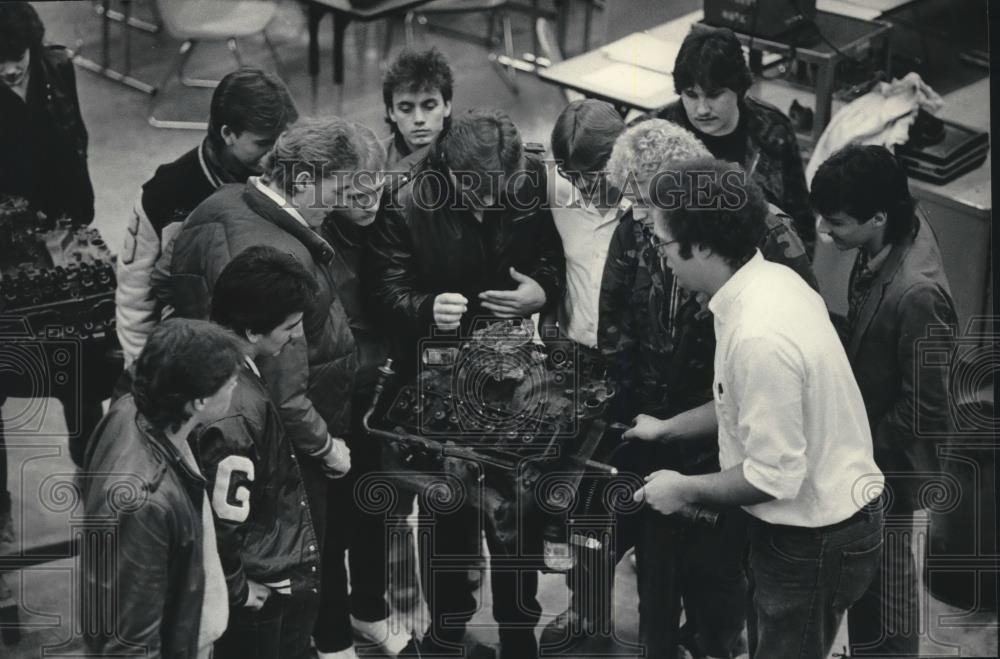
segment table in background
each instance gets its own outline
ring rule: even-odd
[[[308,70],[315,94],[320,67],[318,35],[319,23],[326,14],[333,14],[333,80],[336,85],[342,85],[344,78],[344,37],[346,29],[351,21],[369,22],[406,12],[431,0],[383,0],[370,7],[353,6],[349,0],[299,0],[307,6],[307,22],[309,39],[308,48]]]
[[[779,54],[816,67],[815,90],[816,98],[814,121],[811,142],[816,142],[830,120],[838,64],[847,58],[866,55],[875,47],[882,48],[879,59],[884,63],[884,70],[888,70],[891,54],[889,39],[892,26],[885,22],[865,20],[839,14],[817,11],[814,22],[820,35],[813,44],[802,46],[735,32],[736,36],[746,48]],[[716,29],[700,22],[691,27],[696,30]],[[656,36],[657,32],[654,28],[649,34]],[[788,84],[794,84],[784,80]]]
[[[941,185],[910,179],[910,189],[936,233],[959,320],[960,330],[964,332],[971,319],[992,314],[991,220],[992,216],[991,181],[991,155],[984,164],[946,184]],[[834,313],[845,313],[847,305],[847,282],[856,251],[841,252],[832,246],[819,243],[813,264],[824,299]],[[989,77],[945,96],[945,105],[940,117],[983,131],[989,131]]]

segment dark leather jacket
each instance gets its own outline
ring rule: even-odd
[[[810,207],[802,157],[793,126],[788,118],[776,107],[753,98],[746,96],[739,107],[745,115],[746,137],[745,161],[741,165],[762,189],[768,201],[780,208],[792,218],[796,230],[803,241],[808,245],[815,243],[815,217]],[[656,116],[676,123],[699,135],[699,131],[691,124],[683,107],[682,101],[678,100],[658,112]]]
[[[292,596],[318,590],[320,556],[298,461],[263,381],[245,364],[240,370],[228,415],[202,428],[198,441],[201,466],[208,481],[216,524],[218,546],[232,605],[239,608],[245,604],[248,594],[247,578],[279,590],[288,587]]]
[[[202,511],[205,481],[187,466],[176,447],[137,412],[131,393],[115,402],[92,434],[80,479],[87,525],[84,533],[91,536],[81,543],[82,580],[81,603],[83,634],[87,649],[96,656],[109,656],[142,651],[146,657],[196,658],[204,592]]]
[[[0,195],[7,194],[28,198],[34,208],[48,213],[50,222],[64,213],[77,225],[88,224],[94,219],[94,193],[87,163],[89,137],[81,114],[74,67],[69,51],[62,46],[51,45],[31,50],[28,91],[24,104],[10,90],[3,87],[3,122],[0,126]],[[23,122],[6,115],[9,108],[13,117],[24,116]],[[29,161],[24,149],[33,149]]]
[[[350,404],[357,361],[355,346],[348,317],[339,298],[332,268],[333,249],[319,234],[300,223],[250,183],[225,185],[195,209],[183,225],[174,241],[167,281],[154,281],[154,286],[168,289],[157,293],[157,297],[173,306],[179,317],[208,318],[212,289],[223,268],[236,255],[253,245],[270,245],[294,255],[313,275],[319,287],[315,302],[304,314],[303,325],[305,340],[295,339],[277,357],[261,358],[258,364],[279,407],[286,432],[301,455],[321,456],[329,450],[327,435],[342,436],[349,428]]]
[[[460,208],[450,178],[429,166],[416,174],[411,182],[403,186],[395,197],[383,204],[371,237],[371,257],[366,265],[366,284],[379,315],[398,337],[405,337],[403,350],[413,352],[414,342],[432,334],[434,298],[442,292],[460,293],[469,300],[469,308],[462,320],[462,332],[468,332],[473,320],[489,315],[480,308],[478,294],[486,290],[515,288],[509,273],[510,266],[533,278],[545,291],[547,305],[558,303],[563,290],[565,262],[561,244],[550,210],[546,207],[546,170],[540,158],[528,153],[522,184],[505,208],[486,211],[481,224],[469,210]],[[435,197],[444,203],[433,204]]]

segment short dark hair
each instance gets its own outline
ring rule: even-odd
[[[719,89],[730,89],[741,97],[750,87],[753,81],[751,73],[745,60],[741,44],[733,32],[725,28],[710,30],[694,30],[687,35],[682,44],[675,61],[673,75],[675,91],[679,94],[688,89],[698,85],[704,90]]]
[[[662,172],[654,178],[652,194],[655,208],[663,209],[653,213],[656,222],[665,221],[673,238],[677,240],[680,257],[687,259],[692,256],[692,246],[697,244],[724,258],[731,267],[738,268],[752,257],[765,236],[768,205],[760,189],[740,166],[712,158],[700,158],[680,163],[673,163],[669,172]],[[665,200],[672,200],[665,208],[662,204]]]
[[[446,158],[448,168],[454,171],[471,171],[484,173],[501,172],[507,176],[517,170],[523,153],[523,146],[518,129],[506,112],[499,110],[470,109],[455,116],[451,126],[438,137],[438,152]]]
[[[132,392],[138,410],[157,428],[166,431],[176,432],[191,417],[185,407],[188,402],[213,395],[233,376],[244,357],[244,346],[238,338],[229,331],[207,321],[175,318],[164,321],[153,331],[134,365]]]
[[[292,123],[298,119],[298,112],[286,85],[276,76],[260,69],[245,67],[226,75],[214,91],[211,101],[208,131],[210,140],[219,147],[222,143],[221,129],[225,124],[238,134],[248,131],[275,139]]]
[[[404,50],[397,56],[383,76],[382,90],[384,103],[387,110],[393,106],[393,96],[396,92],[413,93],[439,90],[445,103],[452,100],[454,80],[451,68],[444,56],[435,47],[422,51]]]
[[[566,106],[557,119],[551,135],[551,145],[554,158],[571,171],[584,172],[596,171],[604,167],[608,160],[617,139],[625,130],[625,123],[618,111],[609,103],[594,99],[581,99],[573,101]]]
[[[910,193],[906,171],[887,148],[873,145],[848,145],[835,153],[818,167],[811,184],[810,201],[814,210],[825,217],[842,212],[863,223],[869,221],[877,212],[884,211],[887,217],[885,240],[892,244],[899,244],[912,236],[917,224],[915,212],[916,202]]]
[[[264,335],[272,331],[293,314],[308,311],[313,305],[318,286],[314,278],[294,256],[267,245],[257,245],[242,251],[226,265],[216,282],[212,298],[211,320],[232,330],[242,338],[247,331]]]
[[[487,195],[495,195],[494,200],[503,204],[506,195],[513,191],[508,187],[515,179],[514,174],[520,170],[524,150],[518,129],[508,115],[502,110],[470,109],[456,116],[431,146],[427,158],[428,169],[425,173],[431,175],[455,173],[462,196],[471,192],[477,200],[482,200]]]
[[[23,57],[26,50],[38,50],[41,46],[44,38],[45,28],[35,9],[27,2],[0,2],[0,61],[14,61],[19,60]]]

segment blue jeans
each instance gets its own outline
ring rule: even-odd
[[[678,645],[684,643],[701,654],[719,657],[735,657],[745,620],[747,587],[742,558],[746,535],[747,515],[740,509],[725,510],[718,527],[708,528],[666,516],[648,508],[643,511],[643,526],[636,547],[638,573],[639,617],[640,643],[646,648],[646,657],[676,657]],[[682,599],[686,623],[682,629],[679,625]]]
[[[919,615],[916,568],[912,552],[913,512],[902,511],[888,513],[884,533],[884,552],[880,569],[865,594],[848,613],[848,625],[851,653],[852,657],[916,657],[919,650]]]
[[[246,608],[231,607],[228,626],[224,634],[215,644],[214,659],[312,659],[313,655],[311,638],[319,606],[319,596],[315,594],[300,594],[289,596],[272,593],[261,609],[256,612]]]
[[[842,522],[825,527],[813,528],[773,525],[754,518],[750,521],[747,577],[749,581],[748,634],[751,657],[766,659],[824,659],[828,656],[846,610],[862,597],[878,570],[881,561],[883,516],[879,499]]]

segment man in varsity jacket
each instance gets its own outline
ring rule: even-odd
[[[245,182],[250,175],[260,173],[259,162],[281,132],[299,116],[286,86],[279,78],[258,69],[243,68],[226,76],[215,90],[211,101],[208,134],[200,144],[172,162],[159,166],[151,179],[144,184],[135,203],[123,245],[118,254],[116,304],[117,334],[123,349],[126,368],[132,363],[160,318],[159,306],[152,292],[151,275],[157,259],[190,212],[224,183]]]
[[[296,452],[286,434],[254,359],[279,354],[293,336],[302,334],[303,311],[314,302],[317,285],[311,274],[289,253],[262,244],[242,251],[224,268],[215,285],[211,318],[247,341],[249,352],[237,374],[231,405],[224,416],[206,425],[198,437],[198,451],[211,495],[220,557],[228,588],[230,611],[228,628],[216,644],[215,656],[220,659],[254,656],[264,659],[293,659],[310,655],[311,633],[319,609],[320,551]]]

